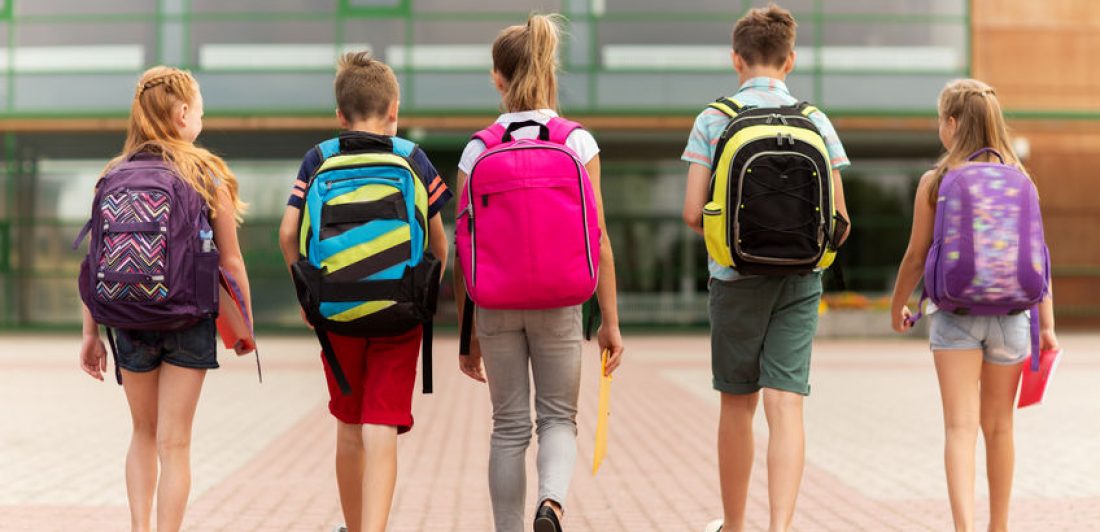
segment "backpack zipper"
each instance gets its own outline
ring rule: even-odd
[[[812,126],[814,131],[819,133],[816,124],[810,119],[802,115],[796,116],[789,116],[778,113],[771,113],[767,115],[740,116],[730,121],[724,129],[724,132],[731,130],[739,123],[743,121],[767,119],[769,121],[762,125],[773,124],[773,120],[779,120],[781,124],[789,126],[788,120],[796,120],[805,122]]]
[[[401,179],[392,177],[380,176],[349,176],[325,181],[321,184],[327,189],[331,189],[336,184],[349,181],[364,179],[380,179],[390,181],[395,183],[399,183]],[[335,168],[326,170],[326,172],[339,170],[343,170],[382,166],[387,166],[397,168],[408,171],[406,167],[394,164],[386,163],[367,163],[357,165]],[[314,181],[320,178],[320,174],[314,177]]]
[[[502,152],[526,149],[554,149],[567,155],[575,164],[580,191],[582,211],[582,221],[584,229],[584,238],[586,253],[586,257],[590,278],[595,276],[591,245],[589,238],[589,227],[587,219],[587,211],[586,196],[583,181],[582,165],[576,156],[562,147],[554,145],[546,145],[525,143],[521,145],[516,145],[488,150],[480,155],[472,166],[466,183],[467,201],[467,209],[469,213],[468,227],[470,228],[471,242],[471,283],[476,284],[477,263],[476,244],[476,234],[474,220],[475,211],[472,178],[477,167],[485,158]],[[521,139],[518,143],[528,139]]]

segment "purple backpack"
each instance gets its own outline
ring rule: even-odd
[[[985,148],[970,155],[968,162],[987,152],[999,158],[1001,163],[982,163],[963,165],[948,171],[941,181],[937,201],[933,239],[925,264],[924,295],[942,311],[973,315],[1009,315],[1031,310],[1032,326],[1033,368],[1038,359],[1038,305],[1048,293],[1050,280],[1050,258],[1045,241],[1037,190],[1032,180],[1017,167],[1004,164],[1004,158],[992,148]]]
[[[91,218],[74,243],[74,249],[90,233],[89,251],[81,265],[79,288],[81,297],[96,322],[107,327],[142,330],[170,331],[186,328],[205,318],[216,316],[218,309],[218,252],[215,247],[206,204],[202,197],[157,155],[140,153],[108,171],[98,182]]]

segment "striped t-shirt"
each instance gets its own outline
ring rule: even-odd
[[[696,117],[687,145],[680,159],[689,163],[698,164],[710,169],[715,155],[716,146],[730,118],[719,110],[708,107]],[[756,107],[776,107],[795,104],[800,101],[791,95],[786,85],[782,80],[766,77],[756,77],[744,82],[734,96],[742,105]],[[826,115],[819,110],[809,114],[810,120],[815,124],[823,138],[830,158],[831,167],[836,170],[850,166],[850,162],[834,128]],[[738,273],[731,268],[719,265],[708,257],[708,264],[711,277],[728,281],[739,277]]]

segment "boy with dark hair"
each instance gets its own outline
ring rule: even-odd
[[[412,428],[411,404],[423,329],[418,325],[406,331],[394,330],[376,337],[354,337],[325,331],[337,368],[323,357],[330,395],[329,411],[337,418],[336,476],[346,525],[336,530],[382,532],[386,528],[396,480],[396,436]],[[439,211],[452,195],[423,151],[396,135],[399,104],[399,86],[391,67],[363,52],[351,52],[340,58],[335,84],[336,114],[344,131],[338,138],[306,151],[279,230],[279,243],[288,266],[301,262],[305,244],[299,241],[304,206],[311,181],[330,157],[323,147],[327,144],[335,154],[380,154],[391,158],[404,147],[409,152],[396,161],[399,168],[404,160],[426,192],[427,246],[440,263],[446,264],[448,245]],[[410,227],[406,225],[373,242],[387,248],[346,268],[352,278],[389,280],[399,270],[417,241],[405,231],[403,240],[393,236]],[[392,199],[396,191],[369,184],[344,195],[364,208]],[[322,238],[338,238],[358,230],[345,223],[326,228]],[[393,305],[393,301],[369,302],[359,308],[349,308],[348,312],[360,314]],[[403,214],[391,214],[376,222],[398,226]],[[302,312],[307,323],[319,317]],[[378,262],[386,262],[387,269],[379,270]],[[340,391],[344,383],[350,388],[349,393]]]
[[[709,259],[713,387],[721,393],[718,450],[724,517],[707,525],[706,532],[742,530],[754,452],[753,419],[761,394],[769,428],[768,469],[771,531],[784,531],[790,529],[804,464],[803,398],[810,393],[808,379],[812,341],[816,330],[818,305],[822,291],[820,271],[829,261],[800,273],[750,275],[727,266],[729,254],[722,264],[715,260],[713,250]],[[821,164],[828,166],[818,184],[821,190],[833,189],[832,209],[844,218],[848,218],[838,170],[850,164],[835,131],[825,114],[792,97],[783,81],[794,67],[796,23],[789,11],[774,5],[750,10],[734,27],[731,58],[741,84],[738,92],[699,113],[681,159],[689,163],[688,179],[683,215],[685,222],[699,234],[704,234],[704,215],[716,214],[709,206],[711,179],[724,180],[748,167],[753,158],[721,156],[737,139],[723,139],[723,133],[733,118],[751,109],[783,107],[796,117],[790,123],[805,122],[801,138],[820,148]],[[827,225],[834,228],[836,246],[847,236],[846,225]],[[781,198],[764,199],[770,208],[781,203]],[[717,172],[719,159],[725,160],[724,172]],[[794,144],[791,136],[779,140],[781,150],[785,139]],[[730,203],[730,210],[745,207]]]

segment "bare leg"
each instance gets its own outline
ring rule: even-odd
[[[982,366],[982,350],[934,350],[935,364],[940,387],[944,415],[945,435],[945,445],[944,456],[949,498],[956,531],[969,532],[974,530],[974,504],[975,450],[980,412],[979,382]]]
[[[362,528],[363,485],[365,461],[365,454],[363,436],[363,425],[357,424],[350,424],[337,420],[336,475],[342,510],[348,532],[360,532]]]
[[[774,389],[763,390],[765,413],[769,427],[768,468],[770,515],[770,524],[769,528],[771,532],[785,532],[790,529],[804,468],[805,438],[803,423],[803,395]]]
[[[1008,518],[1014,468],[1013,418],[1016,393],[1022,364],[1008,366],[989,364],[983,364],[981,382],[981,426],[986,448],[987,468],[989,490],[990,518],[989,531],[994,532],[1006,532],[1008,528]]]
[[[721,407],[718,431],[718,452],[721,492],[724,514],[723,532],[738,532],[743,530],[746,505],[754,454],[753,420],[760,394],[756,393],[739,395],[721,393]]]
[[[397,466],[397,454],[396,450],[397,428],[393,426],[366,424],[363,427],[363,438],[365,443],[366,473],[364,489],[364,529],[368,532],[385,532],[392,504],[396,480]]]
[[[126,459],[126,482],[131,518],[131,531],[136,532],[149,532],[151,528],[151,519],[154,493],[156,489],[158,469],[156,441],[157,421],[159,368],[152,371],[139,373],[123,370],[123,386],[131,412],[133,431]]]
[[[158,408],[157,449],[161,467],[160,483],[157,496],[157,532],[177,532],[181,527],[188,500],[191,480],[190,471],[190,451],[192,424],[200,392],[207,370],[180,367],[163,363],[160,373]]]

